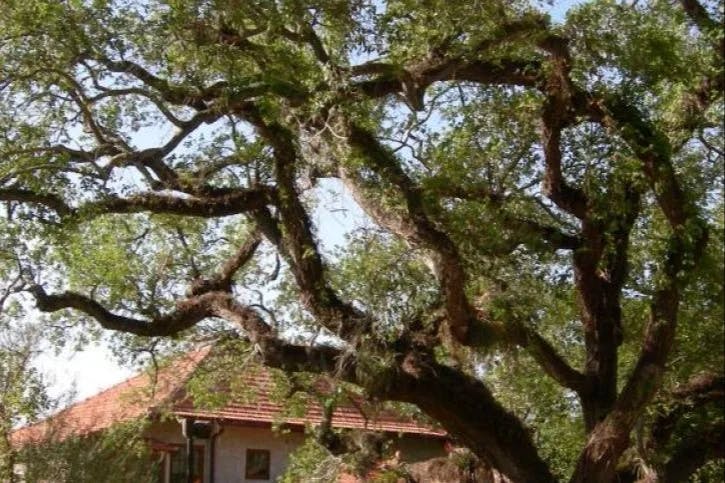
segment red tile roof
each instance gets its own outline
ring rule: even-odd
[[[257,366],[241,375],[241,381],[250,397],[232,401],[217,409],[207,410],[195,407],[185,390],[186,384],[199,365],[210,353],[209,347],[179,358],[157,372],[155,384],[151,375],[147,372],[139,374],[96,395],[81,401],[42,422],[19,429],[12,434],[12,443],[20,445],[54,438],[61,440],[69,436],[90,434],[109,427],[113,424],[152,415],[161,407],[174,416],[191,416],[201,419],[215,419],[230,422],[274,424],[279,422],[294,425],[319,424],[323,418],[321,406],[315,403],[308,404],[304,417],[290,417],[284,414],[284,405],[270,397],[275,387],[269,371]],[[353,401],[339,405],[334,412],[332,422],[334,427],[405,433],[433,436],[445,436],[443,431],[434,429],[388,410],[380,411],[367,415],[361,410],[362,400],[353,395]]]
[[[151,409],[160,405],[172,398],[189,378],[200,362],[209,354],[209,347],[178,357],[171,366],[161,368],[155,375],[149,372],[144,372],[74,404],[45,420],[19,429],[12,434],[11,439],[14,444],[26,444],[50,439],[61,440],[71,436],[90,434],[109,427],[115,423],[128,421],[148,415]]]
[[[209,410],[195,408],[192,400],[188,398],[181,399],[173,406],[172,413],[181,416],[192,416],[202,419],[220,419],[224,420],[269,423],[284,423],[292,425],[319,425],[323,419],[323,412],[320,404],[309,401],[304,416],[298,417],[286,415],[283,403],[269,396],[274,392],[274,384],[269,372],[257,366],[241,376],[245,390],[249,397],[229,402],[219,409]],[[365,414],[364,401],[355,394],[348,397],[349,402],[339,404],[333,413],[332,426],[338,428],[365,429],[373,431],[395,432],[439,436],[444,436],[444,432],[436,430],[389,410],[376,411],[370,414]]]

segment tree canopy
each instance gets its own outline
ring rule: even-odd
[[[0,273],[12,283],[19,308],[33,301],[51,330],[93,336],[99,327],[123,333],[125,346],[155,347],[169,340],[234,334],[249,342],[260,362],[288,373],[322,373],[356,386],[372,400],[409,403],[445,429],[455,440],[514,481],[631,481],[644,474],[680,482],[723,454],[723,88],[723,5],[699,0],[628,2],[595,0],[574,5],[560,22],[552,20],[545,5],[523,1],[295,0],[6,0],[0,15]],[[357,220],[340,245],[329,246],[329,221],[318,210],[331,200],[330,188],[342,196],[341,207]]]

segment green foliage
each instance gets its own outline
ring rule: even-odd
[[[25,447],[17,461],[24,466],[26,481],[35,481],[52,480],[60,483],[123,482],[156,482],[160,473],[158,459],[151,453],[147,441],[143,438],[147,421],[133,421],[118,424],[101,433],[82,437],[71,437],[59,441],[53,437],[51,427],[49,437],[44,443]]]
[[[374,233],[354,238],[340,255],[339,268],[335,273],[333,281],[347,299],[359,301],[369,311],[377,314],[381,333],[393,335],[402,328],[400,323],[417,315],[421,308],[429,305],[437,297],[437,292],[430,279],[428,270],[417,255],[399,241]]]
[[[283,475],[280,479],[280,483],[299,483],[316,479],[320,481],[335,481],[343,469],[342,462],[339,458],[331,456],[328,451],[312,438],[306,438],[304,444],[298,447],[294,452],[290,454],[289,463]]]
[[[354,360],[360,385],[384,394],[400,367],[402,335],[418,350],[434,338],[447,310],[444,263],[458,257],[472,316],[483,326],[474,347],[453,347],[442,337],[427,348],[434,359],[485,381],[500,400],[531,428],[534,440],[557,477],[567,478],[586,439],[578,398],[543,373],[534,348],[514,339],[522,327],[540,334],[573,369],[585,368],[587,349],[582,327],[587,322],[574,257],[581,260],[603,248],[593,273],[608,283],[626,214],[638,212],[625,248],[624,286],[612,302],[621,310],[622,342],[618,345],[617,390],[621,390],[636,364],[658,291],[669,284],[681,287],[676,336],[661,390],[641,421],[644,426],[676,403],[673,390],[698,373],[723,371],[723,130],[721,29],[699,25],[679,2],[577,1],[560,24],[553,24],[543,2],[514,1],[220,0],[6,0],[0,16],[0,279],[13,281],[1,307],[14,321],[27,316],[30,287],[38,283],[52,293],[78,292],[118,315],[156,322],[196,295],[191,288],[218,273],[254,230],[251,218],[261,219],[266,238],[252,261],[234,273],[228,295],[257,313],[282,340],[311,345],[328,342]],[[230,397],[253,397],[233,375],[249,370],[264,344],[246,343],[236,345],[190,382],[199,404],[216,408]],[[173,339],[113,336],[113,348],[128,359],[187,347],[195,340],[223,339],[233,347],[243,329],[226,321],[210,317]],[[571,112],[561,112],[561,181],[585,196],[586,223],[555,201],[555,174],[545,160],[542,115],[557,102],[570,102]],[[339,247],[322,246],[341,229],[331,228],[321,184],[350,187],[360,206],[343,206],[355,216]],[[46,405],[38,373],[24,367],[28,386],[14,384],[4,405],[13,407],[9,427],[36,416]],[[60,312],[37,318],[53,326],[48,335],[56,344],[102,337],[88,313]],[[373,321],[372,330],[344,343],[329,329],[341,317],[335,296]],[[306,403],[297,386],[309,388],[312,378],[275,373],[276,398],[288,401],[289,414],[302,412]],[[665,461],[675,446],[722,415],[710,409],[681,422],[657,463]],[[291,481],[325,461],[324,472],[339,464],[307,444],[293,460]],[[669,164],[682,196],[674,202],[689,220],[678,226],[663,211]],[[710,237],[698,260],[686,256],[677,274],[668,273],[674,247],[692,248],[706,227]],[[261,208],[240,209],[232,195],[263,188],[269,190]],[[373,155],[349,142],[353,124],[381,142]],[[178,208],[209,201],[207,208],[227,207],[219,217]],[[107,451],[105,443],[76,441],[57,458],[68,458],[74,444],[91,444],[90,453]],[[722,6],[704,1],[705,11],[720,28]],[[558,40],[570,49],[571,60],[551,54]],[[570,73],[572,85],[558,85],[557,66]],[[291,146],[265,135],[270,130],[290,135]],[[0,352],[0,365],[11,367],[7,353]],[[290,215],[281,205],[299,200]],[[577,248],[586,237],[592,248]]]
[[[0,478],[4,481],[10,479],[13,468],[18,459],[17,450],[11,443],[11,434],[19,425],[31,423],[53,407],[53,401],[47,393],[47,382],[35,365],[36,357],[43,347],[42,335],[38,326],[20,323],[0,311]]]
[[[527,355],[520,350],[509,354],[496,357],[490,362],[490,379],[497,390],[498,397],[506,407],[510,408],[526,422],[534,432],[534,439],[542,454],[550,464],[557,477],[563,480],[567,478],[571,467],[575,462],[585,437],[578,400],[574,394],[562,388],[550,379],[542,379],[538,365]]]

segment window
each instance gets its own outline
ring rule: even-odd
[[[271,455],[269,450],[253,449],[246,449],[246,459],[245,478],[252,480],[270,480],[270,465]]]
[[[180,447],[179,449],[170,454],[170,462],[169,483],[186,483],[186,448]],[[193,476],[194,483],[203,483],[204,479],[204,446],[195,446]]]

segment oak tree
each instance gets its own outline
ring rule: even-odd
[[[156,341],[226,326],[250,342],[260,362],[283,371],[324,374],[357,386],[370,399],[412,404],[479,457],[514,481],[604,482],[656,475],[663,481],[682,481],[712,459],[723,458],[722,117],[724,43],[721,4],[694,0],[637,2],[589,1],[571,7],[563,19],[554,21],[544,5],[523,1],[209,0],[6,0],[0,15],[0,185],[2,248],[8,272],[20,277],[39,310],[82,331],[109,329]],[[324,206],[331,203],[350,213],[356,225],[336,247]]]

